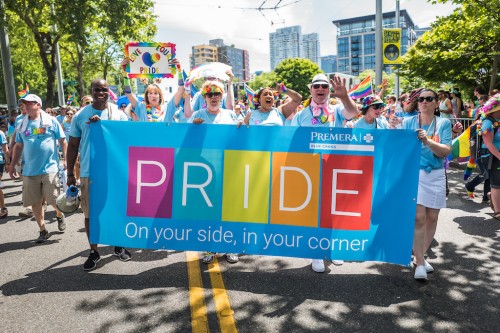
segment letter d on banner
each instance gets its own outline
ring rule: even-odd
[[[174,159],[174,149],[170,148],[136,147],[129,147],[129,156],[128,161],[129,166],[128,185],[127,216],[153,217],[156,218],[171,218],[172,214],[173,171]]]

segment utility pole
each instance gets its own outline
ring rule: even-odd
[[[382,14],[382,0],[376,0],[376,11],[375,24],[376,28],[375,37],[376,68],[376,78],[375,85],[377,86],[381,85],[382,81],[383,62],[382,55],[382,21],[383,23]]]
[[[57,82],[58,88],[58,102],[60,106],[65,105],[65,98],[63,84],[63,77],[62,73],[60,55],[58,42],[56,42],[55,45],[55,52],[54,54],[56,58],[56,73],[58,84]],[[51,13],[54,17],[55,15],[54,6],[55,5],[51,4]],[[57,32],[57,27],[55,23],[54,23],[52,27],[55,35]]]
[[[2,64],[6,97],[8,107],[8,111],[9,117],[13,111],[17,110],[17,102],[13,72],[10,49],[10,44],[5,25],[0,28],[0,45],[2,60]],[[5,20],[5,11],[4,0],[0,0],[0,12],[4,14],[0,19]]]

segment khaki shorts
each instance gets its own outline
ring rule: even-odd
[[[32,206],[34,204],[41,203],[43,198],[45,198],[45,201],[50,205],[55,205],[56,199],[60,193],[60,189],[59,178],[57,173],[51,173],[47,174],[33,176],[23,176],[23,184],[22,199],[24,207]]]
[[[90,204],[89,191],[89,178],[87,177],[82,177],[80,180],[80,204],[85,218],[89,218],[89,208]]]

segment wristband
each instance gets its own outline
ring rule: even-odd
[[[127,94],[131,94],[132,92],[130,81],[131,80],[127,77],[128,78],[124,78],[124,92]]]

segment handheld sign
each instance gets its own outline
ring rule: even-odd
[[[176,45],[172,43],[156,42],[149,43],[145,42],[128,42],[125,46],[124,54],[130,59],[130,63],[126,65],[126,70],[130,78],[146,78],[150,79],[155,78],[173,78],[176,72],[176,67],[169,62],[175,57],[176,49]]]

